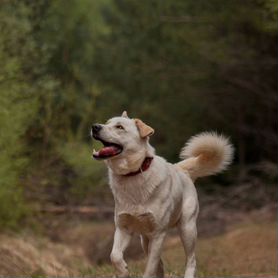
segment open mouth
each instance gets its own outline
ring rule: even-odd
[[[101,141],[104,146],[100,150],[96,151],[97,150],[93,150],[93,157],[96,159],[105,159],[113,157],[121,153],[123,149],[123,148],[121,145],[114,143],[107,142],[98,137],[94,136],[95,139],[99,141]]]

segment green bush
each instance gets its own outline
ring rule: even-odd
[[[99,200],[100,194],[108,191],[107,185],[107,181],[106,168],[103,163],[104,162],[96,161],[92,158],[92,147],[84,143],[76,142],[71,142],[65,144],[59,148],[59,152],[61,156],[64,160],[66,164],[70,167],[74,174],[72,180],[70,181],[71,187],[70,191],[71,199],[76,202],[84,204],[91,204],[95,202],[94,196],[97,195]]]
[[[1,63],[0,72],[0,125],[1,127],[0,140],[0,224],[2,229],[8,227],[16,227],[18,223],[26,213],[26,207],[23,195],[23,188],[20,187],[21,181],[21,176],[25,173],[28,160],[27,149],[25,139],[25,135],[35,114],[37,111],[36,107],[37,103],[34,93],[37,88],[37,82],[30,82],[32,74],[36,71],[36,67],[30,63],[35,62],[34,57],[36,53],[34,41],[30,35],[32,29],[32,25],[30,21],[30,9],[25,5],[16,1],[8,1],[1,3],[0,16],[0,59]]]

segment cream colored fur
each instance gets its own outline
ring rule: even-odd
[[[111,259],[117,271],[119,277],[128,277],[127,265],[123,256],[133,234],[141,235],[142,248],[148,257],[147,265],[143,277],[164,277],[163,263],[161,259],[162,245],[168,229],[172,227],[177,227],[180,234],[182,244],[187,255],[186,268],[184,277],[193,278],[196,270],[195,247],[197,235],[196,222],[199,209],[197,194],[193,181],[198,177],[213,174],[222,170],[231,162],[233,149],[226,138],[212,133],[204,133],[191,139],[181,153],[181,157],[186,159],[176,164],[169,163],[161,157],[156,155],[154,150],[149,143],[149,136],[142,138],[142,134],[135,120],[129,118],[125,112],[122,116],[113,118],[103,125],[99,135],[105,141],[122,145],[124,149],[122,153],[105,161],[108,167],[110,185],[115,201],[115,231],[113,248],[111,254]],[[140,169],[145,157],[154,157],[149,169],[134,176],[123,176]],[[120,124],[124,127],[120,131],[115,127]]]
[[[217,135],[216,133],[212,132],[205,132],[193,137],[192,137],[181,151],[180,156],[183,160],[176,165],[189,172],[191,178],[194,180],[199,177],[207,176],[212,175],[226,169],[231,162],[233,157],[233,146],[229,142],[227,138],[221,135]]]

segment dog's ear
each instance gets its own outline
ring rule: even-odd
[[[154,129],[149,126],[142,121],[143,120],[138,119],[134,119],[136,125],[139,131],[140,136],[142,137],[140,138],[145,138],[154,134]]]
[[[126,111],[123,111],[122,115],[120,116],[122,117],[129,118]]]

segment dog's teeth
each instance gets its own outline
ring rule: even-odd
[[[93,150],[93,155],[98,155],[99,152],[94,149]]]

